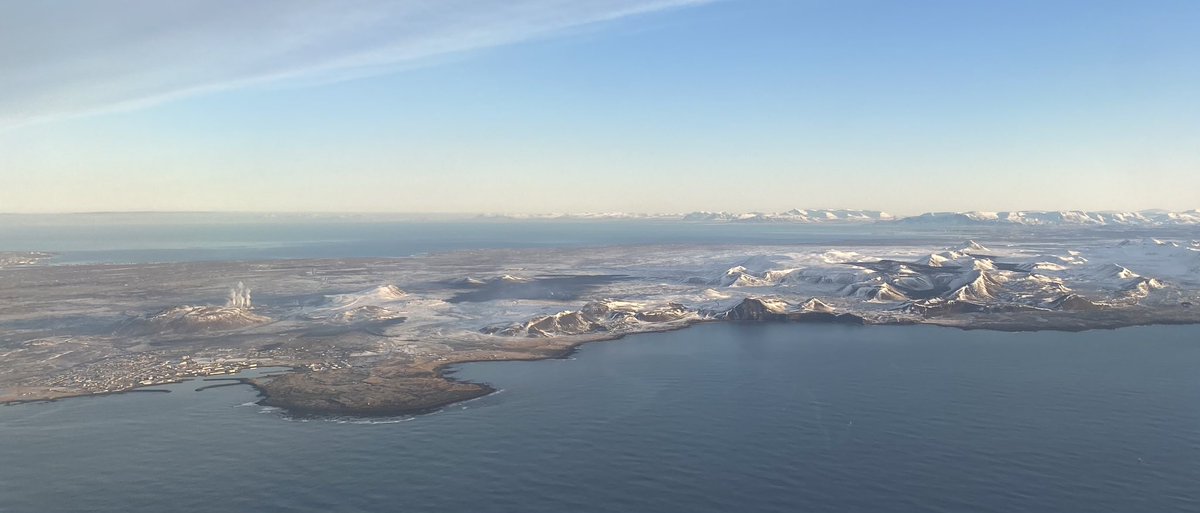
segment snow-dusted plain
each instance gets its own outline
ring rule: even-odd
[[[302,369],[335,397],[409,378],[436,376],[440,366],[460,361],[549,357],[580,343],[632,333],[680,328],[700,321],[748,321],[846,322],[855,324],[922,323],[1007,330],[1108,328],[1135,324],[1200,322],[1200,242],[1191,238],[1128,237],[1127,231],[1083,231],[1077,232],[985,232],[986,237],[949,244],[927,242],[746,246],[678,245],[460,251],[409,258],[113,265],[48,265],[26,255],[5,260],[0,279],[0,401],[27,400],[123,390],[189,376],[221,374],[256,365],[284,365]]]

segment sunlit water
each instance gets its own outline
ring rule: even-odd
[[[175,385],[169,394],[138,393],[0,408],[0,512],[350,511],[864,511],[1026,511],[1200,511],[1200,327],[1161,326],[1078,333],[1006,333],[909,326],[859,327],[773,324],[714,324],[587,345],[569,360],[468,364],[456,376],[491,383],[503,391],[435,414],[407,419],[291,419],[253,404],[255,392],[244,385],[193,392],[203,382]]]
[[[1195,228],[1159,228],[1128,233],[1115,228],[1097,232],[1081,228],[1062,231],[1045,228],[1032,231],[1026,227],[928,227],[887,224],[706,223],[642,220],[481,221],[477,220],[410,221],[264,220],[259,216],[165,214],[115,215],[85,216],[0,216],[0,251],[46,251],[58,254],[48,263],[67,264],[92,263],[125,263],[314,258],[399,257],[471,249],[569,247],[658,244],[702,245],[725,244],[781,245],[810,244],[847,248],[881,245],[956,245],[969,238],[1067,241],[1072,239],[1161,237],[1190,239],[1200,236]]]
[[[149,223],[153,216],[140,223],[52,224],[0,222],[0,250],[21,251],[51,251],[59,254],[50,263],[122,263],[310,258],[401,257],[431,253],[480,248],[524,248],[648,244],[790,244],[812,242],[838,243],[858,240],[874,245],[892,240],[891,231],[864,226],[814,226],[783,224],[702,224],[644,221],[530,221],[522,222],[482,221],[402,222],[327,222]]]

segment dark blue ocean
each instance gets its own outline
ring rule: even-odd
[[[1187,326],[1136,327],[1112,331],[1008,333],[913,326],[859,327],[775,324],[707,324],[683,330],[586,345],[570,360],[467,364],[457,369],[457,378],[491,383],[502,392],[425,416],[368,421],[353,419],[293,419],[253,404],[257,394],[244,385],[197,391],[197,381],[170,386],[171,394],[138,393],[0,408],[0,512],[310,511],[314,512],[461,511],[562,512],[566,511],[959,512],[1160,512],[1200,510],[1200,328]]]

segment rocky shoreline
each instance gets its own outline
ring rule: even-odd
[[[453,404],[485,396],[497,391],[491,385],[460,380],[449,374],[452,368],[463,364],[494,361],[535,361],[570,357],[584,344],[617,340],[629,335],[677,330],[710,321],[696,321],[683,326],[579,341],[541,355],[496,359],[465,359],[446,362],[429,371],[368,382],[362,374],[295,372],[264,379],[248,379],[244,382],[256,388],[263,397],[258,404],[280,408],[292,415],[378,417],[427,414]],[[926,325],[971,330],[978,329],[1013,332],[1032,331],[1082,331],[1098,329],[1106,330],[1145,325],[1200,324],[1200,318],[1165,317],[1152,320],[1118,319],[1090,325],[1081,324],[1082,320],[1065,317],[1040,324],[997,322],[975,324],[944,322],[894,322],[870,324],[839,316],[802,316],[804,317],[730,320],[724,322],[751,323],[765,322],[838,324],[865,326],[906,325]]]
[[[400,369],[398,374],[387,378],[372,377],[361,372],[322,373],[294,372],[262,379],[247,379],[243,381],[253,387],[263,396],[257,404],[280,408],[292,415],[321,416],[388,417],[431,413],[450,405],[490,395],[497,390],[490,385],[457,379],[452,374],[455,367],[469,363],[535,361],[570,358],[583,344],[620,340],[626,336],[679,330],[705,321],[698,320],[685,324],[634,333],[623,333],[572,341],[528,354],[496,358],[469,357],[444,361],[428,369]]]
[[[205,381],[229,381],[221,384],[202,386],[196,390],[240,384],[252,386],[262,396],[257,404],[279,408],[292,415],[316,416],[388,417],[431,413],[449,405],[485,396],[497,391],[491,385],[457,379],[452,375],[454,367],[468,363],[498,361],[535,361],[568,357],[584,344],[617,340],[629,335],[677,330],[708,322],[759,323],[814,323],[858,326],[927,325],[968,330],[1022,331],[1081,331],[1149,325],[1200,324],[1196,309],[1103,311],[1094,313],[1042,312],[1036,317],[1025,312],[1002,316],[994,313],[926,318],[920,321],[867,319],[850,313],[806,312],[772,313],[769,307],[755,300],[749,300],[722,318],[692,319],[682,323],[657,326],[653,329],[629,333],[610,333],[581,337],[546,338],[544,343],[517,352],[493,353],[488,356],[472,353],[443,359],[435,364],[385,361],[370,367],[315,371],[296,367],[286,372],[257,377],[210,378]],[[168,392],[144,387],[93,393],[51,395],[3,401],[2,406],[136,392]]]

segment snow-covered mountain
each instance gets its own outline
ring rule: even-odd
[[[167,334],[165,333],[186,334],[235,330],[270,323],[271,319],[253,312],[249,308],[229,306],[202,306],[182,305],[167,308],[157,312],[128,319],[116,328],[116,334],[126,335]]]
[[[650,305],[634,302],[607,300],[588,302],[580,310],[568,310],[533,318],[527,321],[490,326],[483,329],[483,333],[507,336],[548,337],[583,335],[601,333],[630,333],[647,330],[649,326],[679,326],[695,320],[698,314],[677,303]]]
[[[515,214],[485,214],[479,219],[526,220],[670,220],[707,223],[863,223],[894,222],[909,225],[930,227],[951,226],[1009,225],[1028,226],[1139,226],[1200,225],[1200,209],[1182,211],[1148,210],[1123,212],[1066,210],[1060,211],[998,211],[930,212],[908,217],[898,217],[878,210],[840,209],[792,209],[781,212],[749,212],[699,211],[683,214],[648,214],[615,212],[595,213]]]
[[[1175,212],[1152,210],[1129,212],[1091,211],[1015,211],[993,212],[978,211],[960,212],[932,212],[910,217],[899,219],[900,223],[926,226],[939,225],[953,226],[995,224],[1003,224],[1035,226],[1135,226],[1182,225],[1200,225],[1200,211],[1194,209],[1189,211]]]
[[[868,210],[840,209],[792,209],[784,212],[774,213],[755,212],[745,213],[715,212],[700,211],[687,214],[682,217],[683,221],[700,222],[785,222],[808,223],[843,222],[871,222],[892,220],[893,216],[885,212]]]

